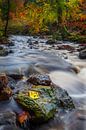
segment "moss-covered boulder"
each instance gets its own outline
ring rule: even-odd
[[[41,122],[46,121],[54,116],[55,113],[57,108],[57,100],[55,94],[54,89],[49,86],[43,86],[39,85],[37,86],[33,85],[31,89],[25,89],[24,91],[20,92],[17,94],[15,96],[16,101],[20,104],[30,112],[32,118],[31,119],[36,121],[40,121]]]
[[[65,90],[52,83],[52,82],[49,77],[50,76],[44,75],[36,75],[38,74],[34,75],[29,76],[29,77],[26,83],[19,83],[17,87],[18,89],[16,93],[14,95],[15,100],[26,110],[28,110],[31,116],[31,119],[36,122],[36,121],[41,122],[46,121],[53,117],[58,110],[62,109],[67,110],[71,110],[75,108],[73,102],[72,98],[71,98]]]

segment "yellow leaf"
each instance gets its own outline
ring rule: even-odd
[[[35,91],[29,91],[29,94],[30,98],[34,99],[38,99],[39,97],[39,93]]]

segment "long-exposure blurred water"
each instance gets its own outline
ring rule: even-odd
[[[51,126],[50,127],[46,129],[45,125],[42,127],[46,130],[85,130],[86,126],[86,79],[86,71],[85,67],[83,72],[83,70],[78,74],[72,73],[71,70],[74,66],[70,63],[66,62],[64,59],[63,60],[59,54],[59,51],[57,51],[51,48],[51,46],[46,44],[47,39],[40,39],[39,37],[33,38],[35,37],[23,36],[12,36],[8,39],[15,45],[7,47],[13,52],[8,55],[9,56],[1,57],[0,58],[0,72],[4,72],[8,74],[22,74],[27,77],[30,74],[35,73],[39,73],[46,74],[50,75],[52,82],[66,90],[72,98],[75,104],[76,108],[76,110],[67,114],[65,114],[63,118],[60,118],[62,119],[58,121],[58,120],[49,124],[47,124]],[[1,103],[0,104],[0,110],[4,108],[6,106]],[[12,102],[8,104],[10,105],[9,106],[13,103]],[[38,128],[41,130],[41,127]],[[84,74],[84,78],[83,76]]]

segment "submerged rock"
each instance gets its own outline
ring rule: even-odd
[[[86,59],[86,49],[85,49],[81,51],[80,50],[79,57],[81,59]]]
[[[0,74],[0,101],[5,100],[7,100],[11,97],[12,93],[12,89],[11,91],[10,87],[7,86],[8,82],[8,79],[6,75],[4,74]]]

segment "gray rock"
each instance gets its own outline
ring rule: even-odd
[[[42,85],[49,86],[51,84],[51,80],[50,80],[49,76],[45,75],[32,75],[28,78],[27,82],[29,82],[35,85]]]
[[[16,127],[16,116],[14,112],[10,111],[3,111],[5,112],[0,112],[0,125],[15,125]]]
[[[1,46],[0,47],[0,56],[4,56],[8,55],[8,50],[5,48]]]
[[[86,49],[85,49],[81,51],[80,50],[79,57],[81,59],[86,59]]]
[[[10,111],[2,111],[4,112],[0,112],[0,130],[21,130],[17,127],[16,122],[16,114],[14,112]]]
[[[45,43],[51,45],[53,44],[56,44],[56,41],[54,40],[49,40]]]
[[[67,91],[57,86],[56,87],[56,96],[59,102],[58,107],[59,109],[59,107],[65,110],[71,110],[75,108],[74,104],[72,99],[67,92]],[[55,85],[54,84],[54,86],[55,86]]]

